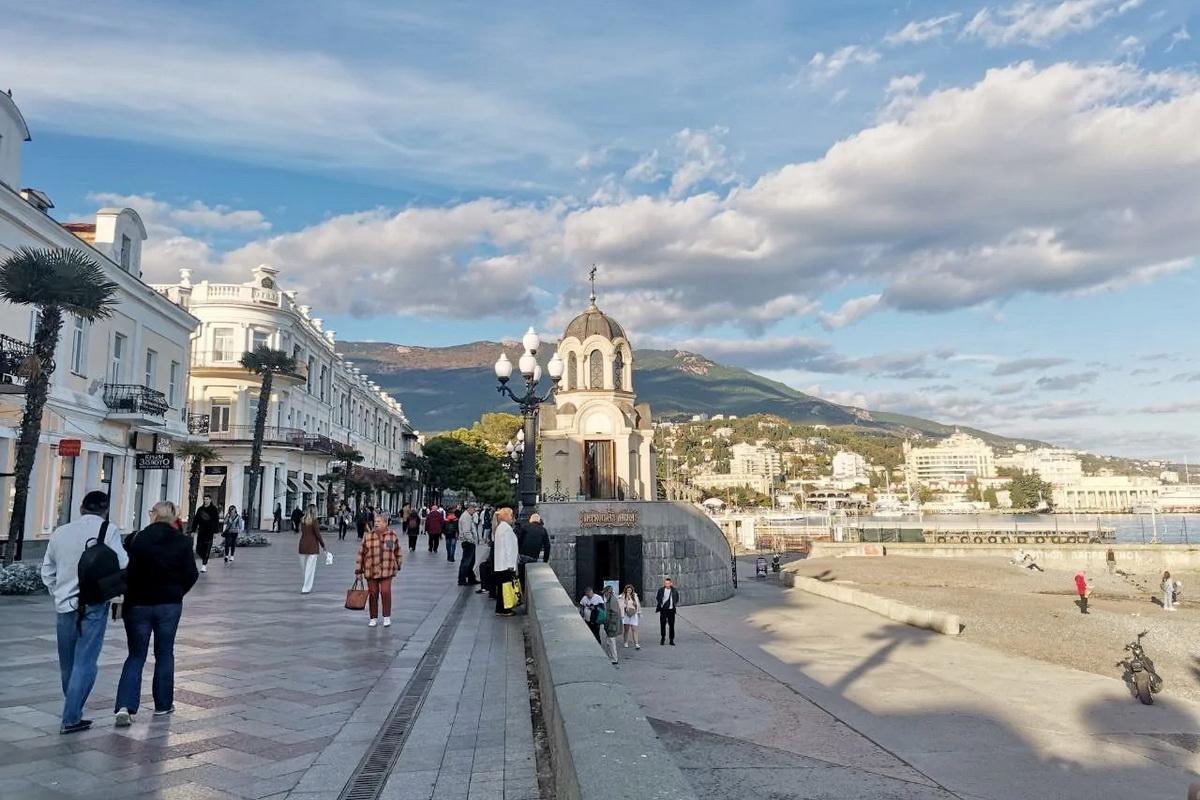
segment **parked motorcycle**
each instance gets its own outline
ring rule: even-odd
[[[1143,631],[1138,634],[1136,640],[1126,645],[1124,649],[1130,654],[1128,658],[1118,662],[1118,666],[1122,666],[1126,669],[1125,679],[1142,704],[1149,705],[1153,704],[1153,695],[1162,690],[1163,680],[1156,670],[1153,661],[1146,653],[1141,643],[1142,638],[1147,635],[1147,631]]]

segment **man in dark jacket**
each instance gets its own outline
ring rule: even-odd
[[[200,572],[207,572],[207,564],[213,543],[214,537],[220,528],[221,524],[220,512],[214,504],[210,495],[205,495],[201,507],[194,512],[190,524],[190,530],[195,534],[196,540],[195,552],[201,561]]]
[[[127,635],[129,652],[123,668],[116,696],[116,726],[123,727],[130,725],[140,703],[142,674],[150,642],[153,634],[155,662],[152,690],[155,705],[154,716],[163,716],[173,712],[174,642],[182,611],[183,596],[196,584],[198,573],[188,541],[175,526],[177,512],[174,503],[164,501],[156,504],[151,511],[152,522],[148,527],[130,536],[125,543],[129,558],[123,617]]]
[[[302,509],[298,506],[296,506],[290,516],[291,525],[293,533],[298,533],[300,530],[300,524],[303,519],[304,513]]]
[[[445,518],[440,507],[434,504],[430,509],[425,519],[425,528],[428,539],[428,547],[429,551],[434,553],[438,552],[444,525]]]
[[[656,593],[656,611],[659,615],[660,623],[660,645],[667,644],[668,629],[670,638],[670,645],[674,647],[676,613],[680,600],[680,596],[678,590],[674,588],[672,579],[664,576],[663,585]]]
[[[548,563],[550,555],[550,540],[548,532],[539,514],[535,513],[530,516],[528,521],[519,527],[518,534],[519,541],[518,576],[524,586],[526,576],[526,564],[540,560]]]

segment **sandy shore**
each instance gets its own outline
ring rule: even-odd
[[[999,558],[943,559],[888,556],[880,558],[822,558],[795,562],[798,574],[843,583],[911,604],[959,614],[965,626],[964,636],[995,648],[1102,675],[1121,677],[1123,670],[1115,664],[1124,657],[1124,644],[1133,640],[1140,630],[1150,631],[1142,643],[1165,679],[1165,692],[1200,701],[1200,573],[1181,573],[1175,576],[1184,583],[1184,602],[1177,613],[1166,612],[1151,600],[1157,596],[1158,574],[1111,575],[1089,572],[1094,588],[1087,615],[1080,614],[1074,590],[1074,570],[1050,570],[1043,573],[1015,567]]]

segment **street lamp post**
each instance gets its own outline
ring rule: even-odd
[[[513,372],[513,366],[505,353],[501,354],[494,367],[499,384],[497,391],[513,400],[520,407],[523,418],[523,428],[518,437],[525,445],[520,454],[519,497],[519,521],[524,522],[535,511],[537,502],[536,471],[536,422],[539,406],[551,400],[563,374],[564,364],[556,352],[546,367],[553,384],[544,396],[538,394],[538,385],[542,377],[542,370],[536,359],[537,350],[541,339],[531,326],[521,340],[526,352],[519,358],[518,367],[525,383],[524,394],[517,394],[508,384]]]

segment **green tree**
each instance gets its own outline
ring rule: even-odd
[[[106,277],[103,267],[84,251],[76,249],[43,249],[21,248],[0,263],[0,298],[12,303],[37,307],[37,319],[30,355],[25,364],[25,402],[16,449],[13,493],[8,538],[3,549],[3,563],[21,558],[30,478],[35,462],[44,408],[48,395],[50,379],[55,369],[54,356],[66,312],[90,322],[111,316],[118,287]]]
[[[244,353],[240,361],[241,365],[250,372],[261,376],[261,384],[258,401],[252,445],[247,500],[243,515],[248,529],[255,529],[259,526],[255,506],[260,478],[262,449],[274,376],[278,373],[294,373],[298,370],[296,360],[284,351],[271,349],[263,344],[251,352]]]
[[[349,506],[350,495],[348,483],[351,477],[353,465],[363,461],[364,455],[350,444],[336,443],[333,454],[335,459],[341,462],[342,492],[343,499]]]
[[[216,450],[204,442],[183,442],[176,446],[175,451],[177,455],[190,461],[188,492],[188,519],[190,520],[196,509],[201,486],[202,474],[202,469],[205,462],[217,460],[219,456]]]
[[[988,487],[983,493],[983,500],[987,502],[992,509],[998,508],[999,502],[996,489],[993,487]]]
[[[1016,509],[1037,509],[1044,504],[1048,505],[1052,503],[1053,489],[1051,484],[1041,479],[1037,473],[1031,472],[1017,472],[1012,478],[1008,485],[1012,507]]]
[[[514,414],[498,412],[494,413],[484,413],[479,420],[472,425],[471,431],[487,444],[490,451],[498,457],[504,454],[505,444],[516,437],[518,431],[522,428],[523,420],[521,416]]]
[[[492,455],[487,446],[483,442],[466,440],[453,435],[442,435],[429,439],[424,448],[424,456],[428,462],[426,484],[434,495],[439,497],[448,489],[467,491],[487,503],[512,503],[512,492],[508,477],[500,459]]]
[[[918,501],[922,504],[928,503],[933,501],[936,495],[930,487],[923,485],[919,485],[917,488],[917,495]]]

